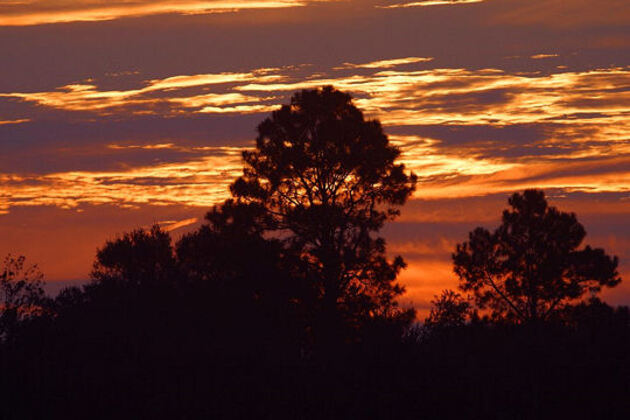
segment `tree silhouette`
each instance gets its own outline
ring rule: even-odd
[[[284,254],[281,243],[278,239],[263,237],[264,229],[268,215],[265,209],[255,204],[237,203],[231,199],[207,212],[205,219],[208,223],[202,226],[196,231],[186,235],[177,243],[176,254],[180,271],[194,294],[213,304],[223,317],[222,323],[237,332],[241,325],[248,324],[256,328],[256,334],[268,342],[282,340],[294,343],[302,341],[305,328],[305,307],[310,307],[313,299],[312,293],[299,269],[299,261]],[[284,343],[287,350],[296,350],[291,345]]]
[[[130,286],[143,286],[148,284],[163,283],[172,280],[172,276],[175,265],[175,259],[169,234],[161,230],[158,225],[154,225],[150,230],[138,229],[125,234],[121,237],[111,241],[107,241],[104,247],[98,250],[91,275],[94,283],[99,284],[107,283]]]
[[[604,287],[613,287],[621,281],[616,270],[618,263],[617,257],[610,257],[601,249],[588,246],[580,248],[586,233],[582,225],[578,222],[574,213],[566,213],[548,206],[544,193],[538,190],[527,190],[522,194],[515,193],[508,201],[512,209],[503,211],[502,225],[492,233],[480,227],[470,233],[468,241],[457,245],[453,258],[455,272],[460,277],[460,289],[473,292],[477,306],[482,309],[489,309],[493,318],[525,323],[547,320],[563,305],[580,298],[586,292],[597,293]]]
[[[196,231],[183,236],[177,244],[176,250],[177,258],[190,281],[213,282],[224,285],[238,278],[262,277],[276,269],[280,255],[280,243],[276,240],[262,237],[266,219],[266,212],[259,206],[236,203],[231,199],[207,212],[205,219],[208,223],[202,226]],[[244,289],[252,290],[245,286]]]
[[[43,286],[43,276],[36,265],[25,267],[25,256],[14,257],[10,254],[5,257],[3,269],[0,272],[0,338],[6,338],[20,322],[31,317],[42,314],[45,297]]]
[[[401,151],[389,143],[378,120],[364,120],[363,113],[353,105],[350,96],[331,87],[315,90],[305,90],[293,96],[289,105],[284,105],[259,125],[255,151],[243,153],[246,166],[243,175],[231,187],[232,193],[239,202],[258,206],[266,211],[266,230],[281,238],[286,249],[301,258],[307,267],[307,275],[319,294],[322,318],[330,330],[331,326],[359,324],[362,319],[399,314],[395,300],[404,290],[395,282],[397,274],[404,264],[400,256],[389,262],[385,255],[385,240],[372,235],[381,229],[385,221],[392,219],[399,214],[397,207],[403,204],[415,188],[415,174],[405,175],[404,165],[394,163]]]
[[[425,320],[425,326],[431,329],[442,328],[449,328],[460,327],[464,325],[471,314],[471,304],[459,294],[451,290],[444,290],[440,296],[436,296],[432,302],[432,307],[429,315]]]

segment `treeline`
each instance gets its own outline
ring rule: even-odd
[[[436,296],[429,318],[417,324],[414,309],[400,307],[396,300],[405,290],[395,279],[405,264],[401,257],[387,258],[385,240],[377,236],[384,223],[393,219],[416,187],[417,177],[395,161],[401,152],[390,144],[378,121],[366,120],[347,95],[331,88],[301,92],[259,125],[255,150],[244,153],[245,171],[230,187],[233,198],[209,211],[204,225],[175,243],[159,226],[128,232],[99,248],[88,285],[65,289],[55,298],[44,296],[41,273],[21,258],[8,257],[0,274],[1,313],[0,318],[0,415],[3,419],[106,418],[299,418],[626,418],[630,412],[630,313],[627,307],[613,308],[595,297],[602,288],[618,285],[617,258],[583,244],[586,232],[575,216],[549,206],[542,191],[530,190],[511,196],[500,226],[494,232],[478,227],[453,252],[454,271],[460,280],[460,289]]]

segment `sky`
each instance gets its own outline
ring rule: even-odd
[[[398,219],[383,230],[391,255],[402,255],[409,265],[399,278],[408,291],[400,300],[425,314],[433,296],[458,284],[452,271],[451,252],[477,226],[495,229],[510,194],[529,188],[544,188],[552,206],[575,213],[588,232],[585,242],[620,257],[620,272],[627,280],[602,295],[611,304],[630,304],[630,3],[626,0],[336,0],[203,1],[183,0],[0,0],[0,255],[23,255],[41,267],[52,291],[87,280],[97,247],[125,232],[158,223],[177,237],[199,226],[207,209],[228,197],[228,185],[242,172],[241,152],[253,146],[257,124],[300,89],[331,85],[350,94],[368,118],[379,118],[391,140],[403,150],[401,160],[420,177],[416,192]]]

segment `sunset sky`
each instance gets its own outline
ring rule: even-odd
[[[400,276],[408,291],[401,302],[414,305],[424,314],[433,295],[458,283],[451,269],[450,254],[475,226],[496,227],[510,194],[530,187],[544,188],[553,206],[576,213],[588,232],[586,242],[619,256],[623,283],[603,296],[612,304],[630,304],[630,3],[626,0],[344,0],[195,1],[191,0],[0,0],[0,254],[24,255],[43,270],[51,292],[87,279],[97,247],[118,234],[158,222],[177,238],[200,224],[207,209],[228,197],[227,185],[241,172],[240,152],[253,145],[256,125],[299,89],[331,85],[350,93],[367,116],[380,119],[392,141],[403,149],[402,161],[419,176],[418,189],[398,220],[384,230],[390,253],[403,255],[410,267]]]

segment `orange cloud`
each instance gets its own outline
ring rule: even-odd
[[[176,221],[164,221],[157,223],[165,228],[163,229],[168,232],[172,232],[183,227],[189,226],[198,222],[199,218],[189,218],[184,220]]]
[[[127,17],[135,17],[160,14],[201,14],[231,12],[246,9],[263,9],[297,7],[306,5],[309,0],[204,0],[155,0],[151,1],[141,0],[132,2],[121,0],[106,1],[90,0],[86,1],[74,0],[32,0],[0,5],[0,26],[23,26],[75,22],[107,21]]]
[[[416,197],[429,200],[503,193],[533,187],[590,192],[630,192],[630,68],[617,67],[571,72],[516,74],[496,69],[469,70],[461,68],[413,69],[413,65],[428,60],[420,57],[403,57],[355,65],[362,68],[362,74],[353,74],[352,68],[334,67],[327,72],[308,75],[304,67],[265,68],[236,73],[232,72],[173,76],[145,81],[140,87],[127,90],[100,90],[96,84],[73,84],[48,92],[17,92],[0,94],[56,109],[118,115],[123,118],[135,112],[169,115],[187,113],[240,114],[270,112],[296,90],[331,84],[356,96],[355,103],[371,117],[379,118],[386,126],[508,127],[516,125],[554,125],[553,129],[527,145],[533,152],[514,155],[497,153],[503,146],[491,141],[464,145],[457,148],[446,147],[443,140],[415,135],[392,135],[390,139],[402,149],[401,161],[420,176]],[[110,149],[169,150],[203,152],[206,157],[176,164],[162,164],[109,172],[72,172],[33,176],[5,173],[8,187],[0,195],[0,211],[5,212],[12,206],[54,205],[71,209],[82,203],[112,203],[123,207],[141,204],[209,206],[227,197],[227,184],[241,172],[240,149],[190,148],[171,143],[108,145]],[[403,71],[400,66],[412,66]],[[166,107],[153,107],[158,103]]]
[[[406,64],[410,64],[422,62],[429,62],[434,59],[431,57],[408,57],[406,58],[383,60],[376,61],[362,64],[344,63],[343,66],[337,67],[336,66],[335,70],[344,69],[360,68],[373,69],[379,69],[390,68],[395,67]]]
[[[71,111],[84,111],[108,114],[136,112],[162,114],[188,112],[211,113],[253,113],[268,112],[284,100],[287,92],[329,85],[357,94],[356,104],[369,114],[378,117],[386,125],[489,125],[502,126],[514,124],[553,123],[571,125],[586,124],[602,131],[613,129],[620,133],[629,129],[630,95],[630,67],[616,67],[575,72],[564,71],[548,74],[514,74],[495,69],[470,70],[459,68],[441,68],[426,70],[397,70],[392,67],[428,61],[417,56],[355,65],[372,73],[347,75],[344,67],[336,67],[326,74],[305,75],[301,69],[292,68],[256,69],[249,72],[185,75],[147,81],[141,88],[126,90],[99,90],[95,84],[70,84],[48,92],[16,92],[0,93],[0,97],[13,97],[48,107]],[[199,93],[190,89],[211,89],[216,91]]]
[[[171,205],[181,205],[204,207],[209,207],[224,200],[229,197],[228,185],[241,173],[241,149],[234,147],[219,147],[215,148],[205,148],[215,153],[195,160],[179,163],[171,163],[131,168],[127,170],[100,172],[77,171],[27,176],[0,174],[3,187],[0,191],[0,211],[5,212],[12,206],[54,206],[68,209],[77,207],[82,204],[112,204],[125,208],[131,208],[144,204],[160,206]]]
[[[402,3],[384,6],[375,6],[378,8],[388,9],[399,8],[422,7],[434,6],[449,5],[458,5],[476,3],[480,3],[486,0],[425,0],[413,2]]]
[[[490,17],[489,23],[497,23],[507,25],[543,25],[551,27],[563,27],[592,26],[614,24],[626,25],[630,12],[630,3],[625,0],[600,0],[596,1],[588,0],[510,0],[502,2],[502,7]]]
[[[30,119],[18,119],[16,120],[0,120],[0,125],[18,124],[25,123],[31,121]]]
[[[580,122],[608,124],[615,123],[627,124],[626,113],[630,111],[630,90],[623,90],[630,86],[630,69],[617,67],[579,72],[563,72],[546,75],[526,75],[510,74],[498,69],[469,70],[465,69],[438,69],[411,71],[376,71],[370,75],[356,75],[332,77],[310,78],[293,81],[288,80],[278,83],[251,83],[235,86],[235,90],[242,92],[269,92],[292,91],[332,84],[340,89],[360,94],[355,103],[368,113],[378,117],[387,125],[416,125],[439,124],[473,125],[484,124],[500,125],[538,123],[555,119],[562,123],[576,124]],[[482,103],[473,96],[496,93],[504,93],[505,97],[502,101]],[[577,102],[592,95],[615,98],[617,102],[613,104],[602,100],[581,104]],[[580,118],[579,114],[591,112],[606,113],[602,118]],[[566,118],[577,113],[577,118]]]
[[[87,111],[108,114],[114,113],[116,109],[126,108],[123,112],[128,112],[129,107],[134,107],[141,113],[154,113],[150,110],[157,105],[170,105],[181,108],[204,108],[199,112],[211,112],[210,108],[218,113],[233,112],[240,112],[244,109],[231,107],[223,108],[221,106],[263,101],[265,98],[244,95],[240,93],[207,94],[183,97],[172,95],[175,91],[186,89],[249,82],[269,82],[282,80],[282,75],[268,74],[278,69],[257,69],[244,73],[229,73],[182,75],[147,81],[143,87],[127,90],[99,90],[95,84],[70,84],[49,92],[13,93],[0,93],[0,97],[18,98],[28,102],[34,102],[41,106],[71,111]],[[166,96],[154,96],[159,93]]]
[[[535,54],[537,55],[533,55],[529,58],[536,59],[542,59],[558,57],[558,54]]]

